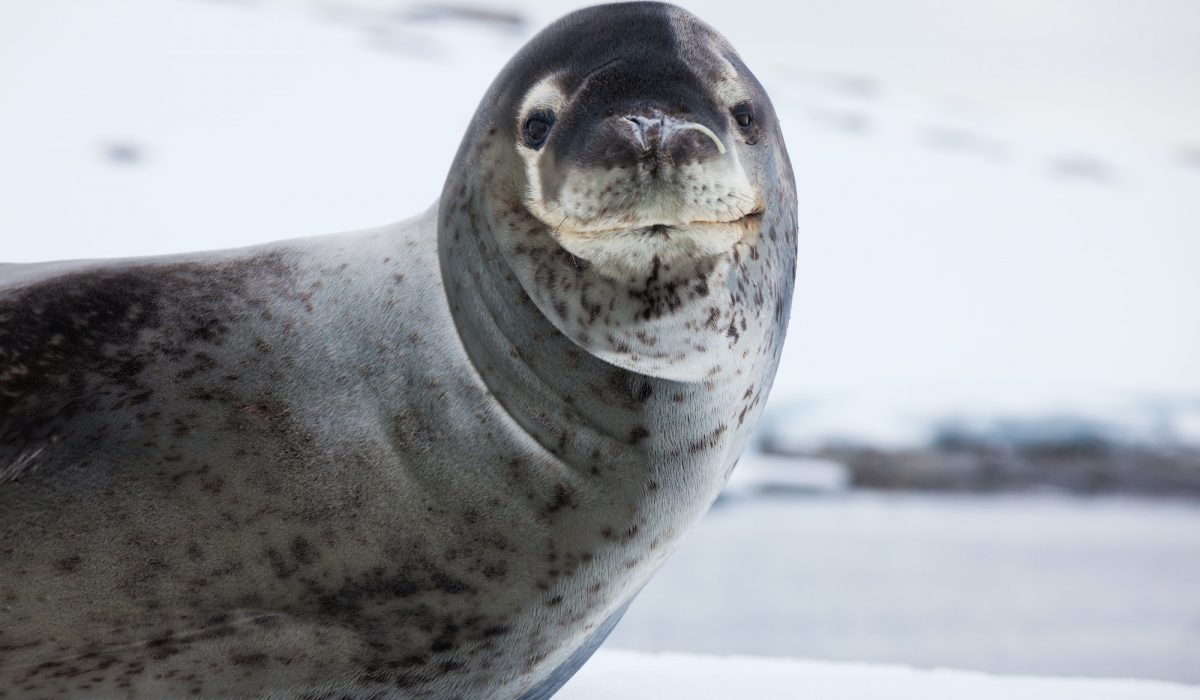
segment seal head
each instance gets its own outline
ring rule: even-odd
[[[558,329],[597,357],[643,374],[680,380],[710,379],[715,364],[695,351],[697,332],[719,321],[720,331],[760,338],[787,319],[766,318],[758,325],[736,309],[753,305],[755,319],[772,303],[783,313],[789,301],[794,252],[774,248],[795,243],[767,241],[771,256],[760,265],[741,265],[744,254],[758,261],[761,235],[793,237],[795,222],[794,180],[773,107],[759,82],[724,38],[684,9],[659,3],[626,3],[588,8],[566,16],[530,42],[504,69],[483,100],[453,167],[442,202],[442,227],[457,230],[465,225],[457,214],[466,208],[485,218],[465,222],[466,229],[489,229],[487,235],[530,297]],[[712,305],[732,283],[732,305]],[[626,297],[612,308],[597,308],[598,300]]]

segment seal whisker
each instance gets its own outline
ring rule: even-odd
[[[705,135],[712,140],[716,147],[719,154],[724,155],[727,149],[718,136],[708,127],[702,124],[693,122],[684,122],[676,125],[676,130],[695,130]]]

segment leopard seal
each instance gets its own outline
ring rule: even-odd
[[[769,97],[727,41],[693,15],[669,4],[631,3],[580,9],[544,29],[505,66],[479,105],[435,206],[417,218],[377,229],[231,250],[154,258],[0,266],[0,697],[549,698],[595,650],[633,597],[715,499],[750,435],[775,373],[788,319],[796,253],[796,198],[790,163]]]

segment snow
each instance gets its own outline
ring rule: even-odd
[[[194,1],[113,0],[102,2],[38,1],[5,3],[0,28],[0,107],[5,126],[0,133],[0,256],[10,261],[155,254],[237,246],[277,239],[379,225],[421,212],[436,199],[452,154],[493,71],[518,44],[510,38],[493,50],[468,31],[452,37],[460,54],[471,44],[471,60],[462,64],[390,55],[366,44],[365,29],[304,14]],[[114,161],[106,154],[115,146],[135,149],[139,159]],[[433,128],[421,127],[432,105]],[[441,95],[436,100],[413,100],[411,95]]]
[[[832,460],[808,458],[780,457],[751,451],[742,456],[721,494],[721,499],[746,498],[771,493],[806,494],[839,492],[849,488],[851,475],[845,466]]]
[[[1200,684],[1200,505],[1193,501],[1116,497],[1082,498],[1054,495],[957,496],[851,491],[843,494],[722,499],[635,600],[609,640],[610,646],[657,652],[675,651],[724,655],[743,654],[970,669],[989,673],[1153,678]]]
[[[651,697],[660,700],[728,700],[734,698],[752,698],[756,700],[794,700],[798,698],[818,698],[822,700],[867,700],[877,698],[919,698],[923,700],[1152,700],[1195,700],[1200,697],[1200,688],[1150,681],[1003,677],[949,670],[915,670],[901,667],[827,663],[810,661],[674,654],[651,654],[602,649],[556,696],[556,700],[609,700],[613,698]]]
[[[1060,390],[1052,395],[1029,391],[1023,387],[994,388],[983,391],[973,385],[954,390],[911,394],[852,390],[782,394],[771,403],[759,430],[775,450],[799,454],[830,445],[850,444],[885,449],[898,449],[926,446],[950,429],[1013,446],[1090,437],[1117,445],[1156,446],[1160,448],[1200,448],[1200,394],[1176,392],[1125,392],[1099,388]]]

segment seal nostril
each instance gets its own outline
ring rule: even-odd
[[[640,130],[645,131],[655,126],[661,126],[663,123],[663,119],[659,117],[646,117],[638,115],[626,115],[625,119],[636,124]]]
[[[661,146],[664,135],[664,123],[662,118],[654,117],[646,117],[638,115],[627,115],[623,118],[632,124],[635,139],[644,151]]]

